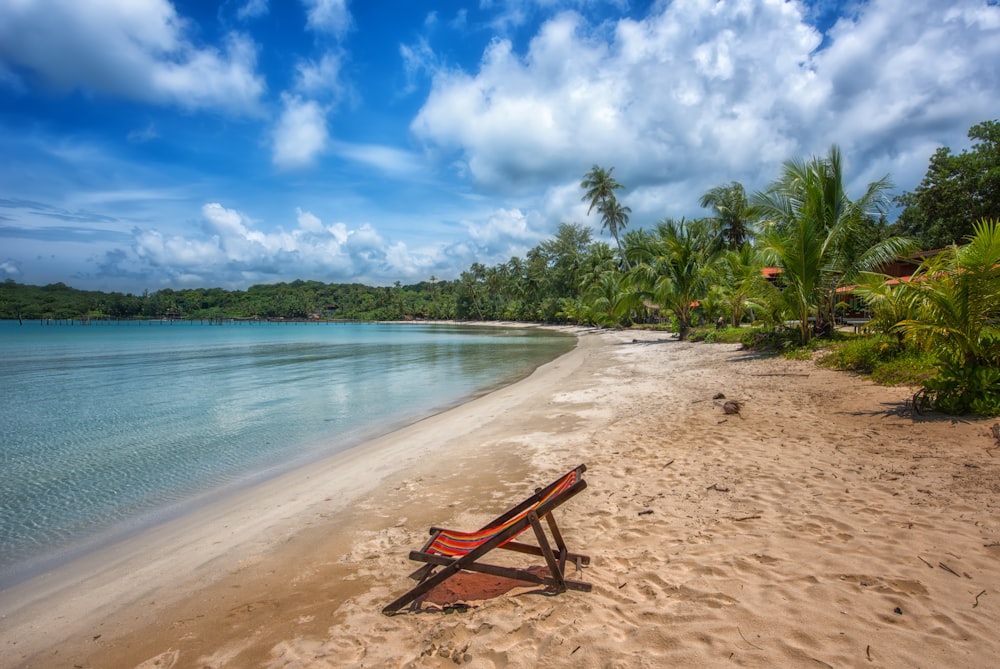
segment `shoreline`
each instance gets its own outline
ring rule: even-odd
[[[521,381],[366,444],[350,455],[248,494],[244,500],[143,542],[92,579],[62,592],[54,582],[15,614],[4,592],[2,666],[166,667],[406,667],[663,666],[989,666],[1000,649],[1000,451],[988,430],[993,422],[907,414],[908,388],[886,388],[806,362],[756,356],[731,345],[686,344],[649,331],[580,332],[577,347]],[[421,545],[429,526],[477,527],[532,490],[580,463],[588,464],[588,488],[559,511],[559,525],[572,549],[593,556],[583,575],[594,592],[496,597],[464,613],[382,616],[380,608],[410,587],[408,551]],[[717,393],[741,403],[739,415],[724,415]],[[329,490],[340,481],[348,492],[335,499]]]
[[[111,526],[99,526],[88,535],[75,536],[41,554],[21,556],[0,566],[0,594],[26,581],[56,570],[86,556],[101,546],[115,545],[140,535],[155,527],[184,517],[205,506],[210,506],[287,473],[309,467],[332,456],[333,452],[357,447],[433,415],[447,411],[528,376],[533,370],[520,369],[486,386],[468,389],[463,394],[420,409],[384,419],[378,424],[364,425],[331,433],[301,439],[298,451],[280,461],[268,462],[258,468],[222,473],[223,480],[215,481],[211,486],[197,485],[185,496],[173,495],[173,499],[156,506],[139,499],[142,509],[133,514],[126,514]],[[569,342],[561,346],[571,349],[576,344],[569,328],[546,327],[548,331],[563,333]],[[482,326],[486,323],[442,322],[428,323],[432,326]],[[203,327],[204,323],[177,321],[184,324]],[[517,324],[503,322],[499,327],[512,328]],[[520,329],[530,330],[539,327],[530,324]],[[399,321],[386,325],[403,325],[407,322]],[[384,323],[372,322],[376,327]]]
[[[432,439],[441,424],[462,425],[474,430],[484,413],[509,404],[511,396],[535,377],[546,377],[546,370],[578,352],[579,339],[572,349],[514,382],[468,396],[462,402],[403,425],[390,427],[344,450],[307,463],[288,471],[219,495],[207,494],[207,502],[136,531],[104,548],[89,549],[69,561],[0,590],[0,666],[8,666],[43,651],[48,645],[65,643],[95,616],[113,616],[184,573],[195,574],[198,587],[218,580],[215,563],[238,551],[249,551],[242,562],[252,561],[309,526],[311,516],[343,513],[351,503],[377,489],[387,478],[404,476],[407,471],[418,468],[416,461],[439,448]],[[334,487],[336,494],[317,488],[317,480]],[[573,334],[581,328],[549,328]],[[276,527],[277,536],[263,536]],[[490,325],[494,324],[454,323],[464,325]],[[509,322],[496,327],[514,327]],[[63,638],[53,637],[57,629]]]

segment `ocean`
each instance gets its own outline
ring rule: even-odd
[[[523,377],[540,365],[573,348],[574,337],[542,329],[476,327],[438,324],[130,322],[92,325],[0,322],[0,589],[194,508],[210,496],[221,495],[267,479],[348,448]]]

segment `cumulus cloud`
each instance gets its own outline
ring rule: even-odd
[[[318,102],[295,95],[283,94],[284,109],[274,131],[272,161],[279,169],[293,169],[311,165],[326,146],[329,138],[324,110]]]
[[[902,147],[927,144],[928,137],[993,117],[1000,73],[993,64],[1000,61],[999,6],[980,0],[940,3],[935,0],[870,0],[823,35],[811,22],[817,17],[801,3],[782,0],[676,0],[656,5],[648,17],[596,25],[569,11],[547,20],[522,53],[508,39],[497,39],[486,49],[476,70],[437,69],[429,96],[410,126],[417,138],[488,192],[514,193],[578,179],[594,164],[617,167],[616,176],[632,189],[627,198],[635,216],[691,213],[691,204],[708,188],[736,178],[760,188],[775,175],[782,160],[824,153],[831,143],[841,143],[847,155],[859,156],[874,177],[899,170],[915,176]],[[428,55],[414,52],[406,56],[415,63],[434,62]]]
[[[543,235],[538,231],[531,229],[526,215],[518,209],[507,209],[501,208],[492,213],[487,219],[476,221],[462,221],[471,239],[480,245],[506,251],[511,245],[524,245],[530,242],[537,242]]]
[[[265,229],[246,213],[217,202],[207,202],[201,207],[202,230],[173,234],[156,228],[133,228],[129,249],[117,247],[105,252],[97,266],[102,278],[125,278],[132,286],[138,279],[174,286],[218,286],[243,289],[247,284],[308,278],[330,282],[364,282],[374,285],[387,285],[396,281],[417,282],[431,277],[453,278],[475,261],[491,265],[525,253],[545,236],[538,228],[541,219],[515,209],[498,209],[460,222],[469,234],[414,243],[388,237],[369,222],[352,225],[340,221],[327,223],[311,211],[296,207],[291,225]],[[0,273],[16,274],[18,267],[4,265]]]
[[[132,235],[132,247],[128,253],[118,248],[106,254],[101,269],[105,276],[162,276],[168,283],[198,285],[206,284],[242,287],[248,283],[310,278],[328,281],[367,281],[384,284],[397,280],[422,280],[441,267],[438,250],[413,250],[401,241],[386,240],[371,224],[365,223],[351,229],[343,222],[327,224],[312,212],[296,208],[295,225],[289,229],[262,230],[243,212],[213,202],[203,205],[204,234],[200,236],[168,234],[156,229],[134,229]]]
[[[10,64],[28,71],[31,76],[58,90],[80,89],[148,102],[173,104],[188,108],[220,108],[236,113],[254,113],[265,87],[263,80],[256,72],[256,48],[249,38],[238,33],[228,33],[221,48],[197,45],[190,39],[188,23],[168,0],[40,0],[0,4],[0,64]]]

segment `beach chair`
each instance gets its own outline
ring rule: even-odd
[[[382,612],[389,615],[412,603],[436,586],[463,570],[513,579],[546,586],[558,593],[568,590],[591,591],[591,584],[565,578],[566,563],[575,564],[578,569],[590,564],[590,557],[568,551],[552,513],[559,506],[583,490],[587,485],[582,475],[586,470],[586,465],[580,465],[490,522],[478,531],[464,532],[432,527],[430,539],[420,550],[410,552],[409,559],[426,564],[409,575],[419,584],[385,607]],[[548,572],[483,563],[480,559],[496,548],[544,558]],[[538,545],[522,543],[513,540],[530,527],[533,531]],[[552,538],[551,544],[542,524],[544,518]]]

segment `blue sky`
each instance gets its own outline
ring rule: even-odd
[[[709,188],[736,180],[755,191],[777,176],[783,160],[823,154],[835,142],[843,151],[853,192],[888,173],[900,192],[916,188],[936,147],[966,148],[968,127],[1000,116],[1000,7],[995,0],[682,0],[634,3],[627,0],[484,0],[469,2],[306,0],[0,0],[0,277],[35,284],[62,281],[74,287],[135,292],[170,287],[243,288],[252,284],[300,279],[377,284],[455,277],[475,261],[491,265],[525,253],[566,221],[600,228],[596,213],[588,216],[579,183],[593,164],[614,168],[632,215],[629,227],[645,227],[667,217],[702,217],[697,199]]]

